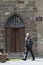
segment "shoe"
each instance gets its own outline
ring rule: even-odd
[[[34,59],[36,58],[32,59],[32,61],[36,60]]]
[[[27,59],[23,59],[21,60],[25,60]]]

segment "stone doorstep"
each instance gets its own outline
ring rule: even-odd
[[[22,53],[8,53],[7,55],[6,53],[6,58],[21,58],[22,57]]]
[[[6,54],[6,58],[23,58],[25,56],[24,52],[20,53],[10,53]],[[31,57],[30,54],[31,53],[28,53],[28,57]]]

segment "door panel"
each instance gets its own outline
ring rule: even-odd
[[[10,52],[10,48],[11,40],[11,30],[12,29],[8,28],[6,30],[6,51],[9,52]]]
[[[13,52],[22,51],[24,47],[25,41],[25,31],[24,27],[22,28],[16,28],[18,29],[11,28],[7,28],[6,31],[6,52]]]
[[[16,44],[15,40],[16,42],[15,37],[15,29],[11,29],[11,41],[10,39],[11,42],[10,47],[10,51],[13,52],[15,51],[15,42]]]
[[[6,30],[6,52],[14,52],[15,50],[15,32],[12,30],[14,29],[8,28]]]
[[[25,41],[25,35],[24,28],[20,28],[16,30],[16,51],[22,51],[24,47]]]

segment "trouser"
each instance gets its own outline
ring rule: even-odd
[[[28,52],[30,51],[32,58],[33,61],[35,59],[32,48],[31,49],[27,49],[27,51],[25,53],[25,58],[23,59],[27,59]]]

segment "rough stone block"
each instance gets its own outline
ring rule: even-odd
[[[0,54],[0,62],[4,63],[5,61],[6,63],[6,55],[4,54]]]

